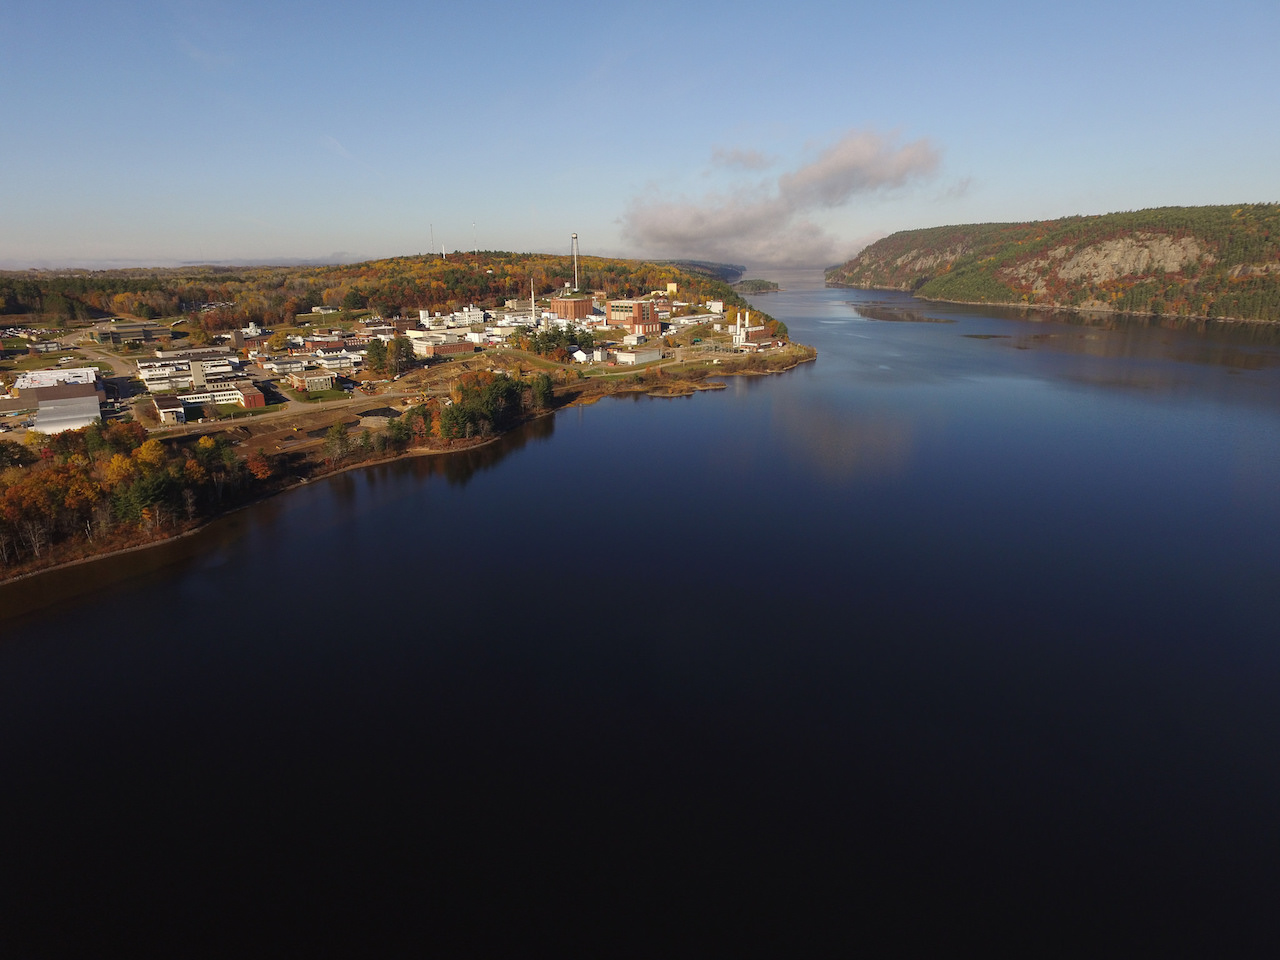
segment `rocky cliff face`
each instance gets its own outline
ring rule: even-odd
[[[907,290],[925,298],[1125,312],[1268,320],[1280,320],[1280,205],[1266,204],[1241,207],[1171,208],[1025,224],[982,224],[903,232],[876,242],[848,263],[827,272],[829,284]]]

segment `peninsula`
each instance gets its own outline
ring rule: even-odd
[[[339,267],[25,273],[0,276],[0,298],[7,312],[0,376],[0,581],[180,536],[235,508],[330,473],[402,455],[443,455],[469,450],[563,407],[622,393],[676,396],[723,387],[724,376],[769,374],[815,358],[813,349],[791,343],[785,325],[752,307],[712,271],[688,272],[671,264],[483,253],[451,258],[405,258]]]

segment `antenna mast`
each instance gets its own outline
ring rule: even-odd
[[[571,243],[574,271],[574,291],[576,292],[579,288],[578,263],[578,235],[576,232],[571,235]]]

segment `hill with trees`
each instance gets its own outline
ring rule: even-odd
[[[340,266],[236,267],[212,266],[97,271],[75,270],[0,272],[0,316],[36,316],[51,324],[72,324],[110,316],[126,316],[150,319],[189,317],[209,335],[244,326],[251,320],[265,326],[290,325],[295,317],[321,305],[349,311],[371,309],[386,317],[421,309],[450,312],[466,305],[501,306],[508,300],[528,301],[531,289],[540,297],[563,291],[574,279],[574,262],[568,256],[483,251],[436,256],[399,257]],[[737,268],[698,263],[662,263],[581,256],[578,261],[579,288],[617,298],[643,295],[676,282],[679,299],[696,304],[713,299],[744,308],[748,305],[721,276]]]
[[[907,291],[926,299],[1130,313],[1280,322],[1280,203],[1232,206],[1172,207],[1026,223],[994,223],[939,227],[895,233],[867,247],[853,259],[826,272],[828,285]]]

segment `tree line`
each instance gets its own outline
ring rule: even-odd
[[[1029,223],[1001,223],[949,226],[902,232],[876,242],[846,264],[826,272],[830,283],[909,290],[923,297],[966,302],[1022,303],[1061,306],[1100,306],[1123,312],[1280,321],[1280,204],[1250,204],[1238,206],[1174,207]],[[1118,278],[1062,276],[1056,267],[1078,253],[1116,239],[1131,238],[1144,243],[1159,237],[1193,239],[1201,254],[1169,271],[1158,265]]]
[[[191,443],[147,438],[146,429],[137,423],[115,421],[48,436],[29,432],[26,445],[0,439],[0,564],[10,565],[43,558],[55,546],[72,540],[97,545],[167,531],[214,513],[275,475],[275,465],[262,451],[241,458],[224,437],[204,436]]]
[[[347,265],[307,267],[178,268],[112,271],[30,271],[0,274],[0,311],[12,314],[38,314],[70,321],[120,315],[154,318],[185,316],[210,334],[257,322],[267,326],[289,324],[318,305],[347,310],[374,309],[385,318],[421,309],[449,312],[470,304],[486,307],[504,306],[507,300],[527,301],[531,292],[540,297],[561,292],[574,280],[574,263],[569,256],[484,251],[437,256],[398,257]],[[745,306],[743,298],[717,276],[690,272],[672,264],[585,256],[578,259],[579,288],[618,298],[637,296],[677,283],[680,299],[696,303],[714,299]]]

